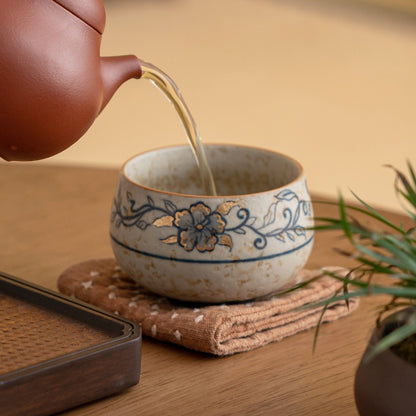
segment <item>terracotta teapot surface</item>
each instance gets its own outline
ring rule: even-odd
[[[34,160],[48,157],[60,152],[75,142],[86,132],[120,85],[128,79],[141,77],[141,65],[139,59],[133,55],[114,57],[100,57],[101,38],[105,25],[105,10],[101,0],[2,0],[2,9],[0,15],[0,157],[7,160]]]

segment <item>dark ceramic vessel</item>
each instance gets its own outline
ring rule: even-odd
[[[412,416],[416,415],[416,397],[415,392],[416,370],[416,365],[413,364],[401,358],[389,349],[377,355],[368,362],[364,362],[367,356],[382,337],[388,333],[395,327],[399,326],[406,322],[409,316],[416,313],[416,308],[409,308],[392,315],[385,320],[380,327],[373,332],[370,342],[357,370],[355,380],[355,398],[358,411],[361,416]]]

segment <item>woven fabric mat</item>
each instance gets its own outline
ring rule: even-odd
[[[140,323],[144,334],[155,339],[180,345],[190,349],[217,355],[227,355],[251,350],[317,326],[321,313],[321,308],[313,309],[292,310],[300,306],[326,298],[339,290],[340,282],[326,275],[303,288],[281,296],[275,296],[269,299],[248,302],[216,305],[194,305],[184,302],[175,301],[155,294],[138,285],[121,270],[115,259],[90,260],[70,267],[62,273],[58,280],[58,289],[63,293]],[[358,307],[358,299],[351,299],[348,308],[344,301],[333,305],[326,310],[322,322],[331,322],[349,314]],[[306,280],[320,275],[322,270],[304,270],[299,273],[298,280]]]

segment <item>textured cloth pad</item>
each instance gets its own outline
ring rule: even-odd
[[[125,274],[114,259],[88,260],[70,267],[62,273],[58,280],[58,288],[63,293],[140,323],[144,334],[155,339],[180,345],[195,350],[218,355],[227,355],[251,350],[311,328],[318,324],[323,309],[306,308],[295,310],[294,308],[328,298],[340,288],[340,282],[326,275],[303,288],[283,295],[249,302],[214,305],[196,305],[172,300],[155,294],[138,285]],[[358,299],[351,299],[348,308],[344,301],[333,305],[326,310],[321,322],[331,322],[350,313],[358,307]],[[303,269],[296,280],[307,280],[320,275],[323,271]]]

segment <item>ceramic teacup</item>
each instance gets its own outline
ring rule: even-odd
[[[216,182],[218,196],[207,196],[200,193],[202,188],[194,156],[189,146],[168,147],[143,153],[128,160],[122,168],[112,207],[110,231],[113,252],[122,269],[142,286],[158,294],[181,300],[214,303],[249,300],[278,292],[295,284],[296,275],[304,266],[312,250],[313,232],[309,228],[312,224],[312,208],[303,169],[299,163],[292,158],[272,151],[237,145],[206,145],[206,154]]]

